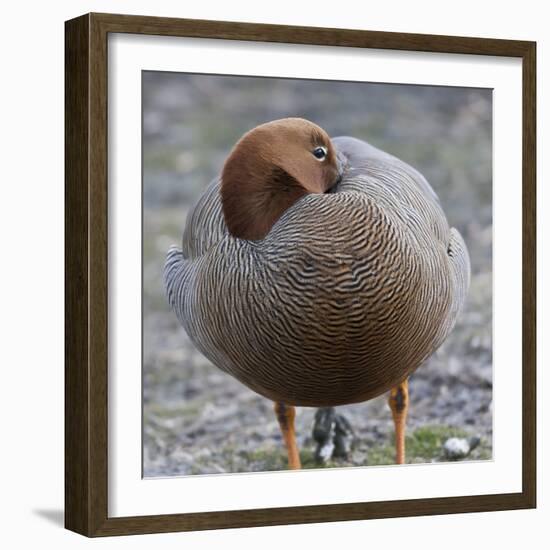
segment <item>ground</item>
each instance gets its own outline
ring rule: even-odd
[[[271,402],[259,396],[213,366],[194,347],[166,304],[162,287],[162,268],[167,247],[180,241],[187,210],[211,178],[218,173],[229,150],[243,132],[264,121],[287,116],[304,116],[323,126],[332,136],[345,134],[364,139],[410,163],[425,174],[439,196],[450,223],[462,231],[472,259],[472,281],[467,303],[452,334],[438,351],[411,377],[407,445],[407,462],[429,462],[443,460],[441,444],[450,436],[481,436],[481,442],[468,459],[490,459],[492,452],[492,279],[491,92],[487,90],[285,81],[144,73],[143,348],[143,464],[145,477],[230,472],[275,470],[286,468],[286,456]],[[393,463],[393,424],[385,395],[369,402],[337,409],[353,424],[357,442],[347,461],[331,461],[326,466],[359,466]],[[310,434],[315,409],[298,408],[297,433],[304,467],[319,467],[313,459],[314,445]]]

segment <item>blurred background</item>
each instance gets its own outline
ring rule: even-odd
[[[213,366],[192,344],[165,301],[162,283],[163,260],[170,245],[180,243],[187,213],[208,183],[218,174],[229,151],[242,134],[265,121],[291,116],[305,117],[323,127],[331,136],[348,135],[363,139],[407,162],[423,173],[439,196],[450,225],[457,227],[464,237],[472,259],[472,281],[467,303],[454,331],[440,349],[411,377],[407,443],[407,462],[435,462],[449,459],[442,446],[450,437],[469,438],[480,436],[481,442],[465,459],[490,459],[492,452],[492,90],[481,89],[181,74],[177,73],[143,72],[143,473],[145,477],[285,469],[286,454],[271,402],[259,396]],[[393,423],[385,395],[366,403],[337,408],[353,425],[357,442],[346,460],[330,461],[323,467],[393,464]],[[297,435],[304,467],[321,467],[313,459],[314,443],[310,435],[315,409],[297,409]]]

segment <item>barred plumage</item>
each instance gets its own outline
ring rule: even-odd
[[[213,363],[259,393],[275,401],[292,405],[332,406],[363,401],[382,394],[409,376],[444,340],[452,328],[466,296],[470,270],[467,250],[459,232],[449,227],[437,197],[423,176],[405,163],[361,141],[344,137],[331,140],[346,165],[343,179],[330,193],[305,195],[282,215],[264,239],[256,241],[237,239],[228,232],[222,212],[219,178],[212,182],[188,217],[181,250],[173,247],[168,253],[164,274],[168,301],[195,345]]]

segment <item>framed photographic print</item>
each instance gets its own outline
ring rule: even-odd
[[[98,536],[530,508],[536,506],[535,307],[535,43],[518,41],[88,13],[66,24],[66,527],[87,536]]]

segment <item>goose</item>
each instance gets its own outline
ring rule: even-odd
[[[166,299],[195,346],[216,366],[265,398],[272,400],[287,452],[289,469],[301,468],[294,424],[297,406],[328,408],[367,401],[387,392],[395,430],[395,463],[405,463],[405,427],[409,404],[408,377],[443,343],[453,327],[466,297],[471,276],[468,251],[459,231],[450,227],[435,192],[417,169],[363,141],[350,137],[330,137],[322,128],[303,118],[286,118],[265,123],[247,132],[234,146],[224,164],[220,176],[212,181],[187,217],[181,247],[171,246],[163,269]]]

